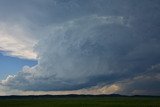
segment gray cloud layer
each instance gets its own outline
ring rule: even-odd
[[[127,0],[85,0],[70,0],[38,1],[34,0],[26,3],[22,2],[27,7],[22,12],[18,11],[15,13],[23,16],[32,23],[32,27],[38,29],[35,31],[31,31],[39,41],[35,47],[35,50],[38,54],[38,64],[32,68],[26,67],[15,76],[9,76],[6,80],[2,80],[1,85],[20,90],[35,90],[33,91],[41,90],[45,91],[62,90],[75,90],[85,88],[87,88],[98,85],[106,85],[119,84],[123,90],[119,91],[120,93],[131,94],[145,94],[147,93],[152,94],[159,93],[160,87],[155,86],[159,84],[159,69],[155,71],[155,69],[147,70],[157,66],[160,62],[160,38],[159,34],[160,18],[160,2],[157,0],[152,1],[148,0],[135,1]],[[32,3],[33,5],[29,6],[25,4]],[[143,75],[146,71],[148,73],[143,76]],[[14,4],[19,6],[22,3],[18,4]],[[26,10],[30,8],[31,10]]]

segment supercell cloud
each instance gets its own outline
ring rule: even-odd
[[[116,89],[116,93],[125,94],[151,94],[153,95],[160,94],[160,87],[158,86],[160,83],[160,28],[160,2],[157,0],[152,1],[148,0],[118,0],[54,0],[50,1],[50,0],[43,1],[29,0],[31,1],[16,2],[15,8],[23,8],[19,5],[25,5],[25,8],[21,9],[24,11],[17,10],[13,16],[18,15],[22,16],[20,21],[7,19],[6,20],[13,22],[17,21],[17,24],[22,27],[25,32],[29,32],[28,34],[23,36],[34,40],[32,48],[30,52],[36,54],[38,62],[36,66],[31,67],[26,66],[14,76],[9,76],[0,83],[2,87],[24,91],[73,91],[82,89],[83,90],[87,89],[91,90],[92,87],[100,87],[104,86],[103,90],[105,86],[112,87],[105,90],[109,90],[113,88]],[[83,93],[86,91],[82,91],[79,93]],[[18,36],[14,37],[18,39]],[[7,2],[3,1],[8,5]],[[31,4],[33,5],[26,5]]]

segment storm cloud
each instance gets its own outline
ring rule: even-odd
[[[4,80],[1,81],[1,85],[8,88],[29,91],[60,91],[85,89],[97,86],[111,86],[115,84],[118,84],[121,90],[116,90],[117,92],[125,94],[143,94],[148,92],[151,94],[159,93],[160,88],[158,86],[160,79],[160,72],[157,66],[159,67],[160,59],[160,11],[160,2],[157,0],[152,1],[148,0],[140,0],[142,1],[134,0],[93,0],[57,0],[40,1],[32,0],[27,3],[34,3],[30,6],[26,5],[26,11],[18,11],[22,16],[26,16],[23,12],[28,14],[25,18],[29,21],[28,26],[24,26],[24,30],[30,26],[36,29],[35,32],[28,28],[25,32],[30,31],[31,35],[28,38],[34,37],[37,41],[33,48],[37,55],[38,64],[30,68],[26,66],[14,76],[9,76]],[[33,15],[31,11],[33,9],[35,10]],[[19,2],[17,5],[19,6],[22,2]],[[24,25],[19,22],[20,26]],[[22,4],[26,4],[23,0]],[[27,10],[29,7],[31,10]]]

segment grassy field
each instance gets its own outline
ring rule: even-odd
[[[62,98],[10,98],[4,98],[6,99],[1,98],[0,101],[0,107],[160,107],[160,97],[81,97],[69,98],[63,97],[65,98],[60,97]]]

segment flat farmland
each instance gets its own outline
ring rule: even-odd
[[[64,96],[59,97],[10,97],[5,98],[1,97],[0,100],[0,107],[160,107],[160,97],[105,97],[101,96],[95,97],[96,96],[92,97],[83,96],[77,97],[69,97]]]

